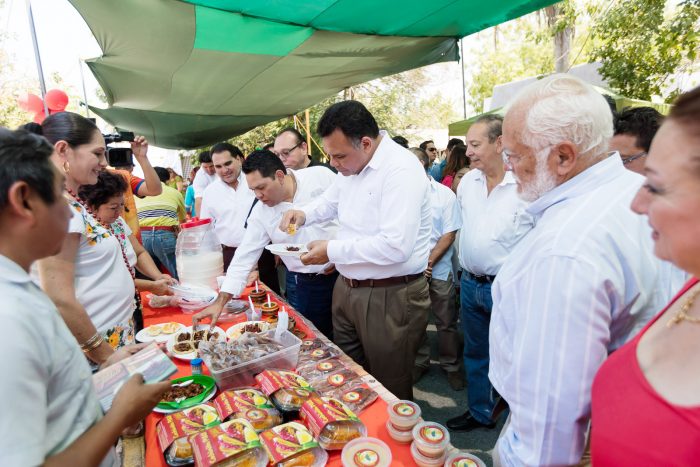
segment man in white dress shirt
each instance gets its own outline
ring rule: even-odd
[[[198,170],[192,183],[195,199],[195,212],[199,215],[205,190],[216,178],[216,172],[212,160],[210,151],[203,151],[198,156],[198,160],[200,164],[200,170]]]
[[[253,152],[243,163],[242,168],[248,186],[260,202],[256,204],[247,220],[247,228],[228,269],[217,302],[195,317],[200,319],[206,316],[213,316],[215,322],[224,305],[230,298],[239,296],[246,285],[256,278],[248,276],[268,244],[295,243],[306,243],[315,239],[332,239],[337,229],[337,223],[333,221],[321,223],[300,230],[294,235],[279,230],[281,215],[293,206],[301,206],[319,197],[334,182],[335,174],[325,167],[312,167],[297,171],[285,168],[280,159],[266,149]],[[305,266],[296,256],[280,256],[288,269],[287,279],[287,299],[292,306],[309,320],[325,335],[332,338],[331,305],[333,286],[338,275],[331,264]]]
[[[225,272],[227,270],[237,248],[242,241],[245,233],[246,220],[251,212],[256,200],[254,193],[250,190],[241,169],[244,157],[239,148],[229,143],[223,142],[213,146],[210,152],[213,165],[217,176],[205,189],[199,218],[212,218],[216,235],[222,245]],[[257,265],[260,278],[265,284],[279,294],[279,283],[273,255],[265,249]]]
[[[430,254],[425,274],[429,281],[431,306],[437,330],[438,352],[440,366],[447,374],[449,384],[453,390],[464,390],[464,377],[461,371],[462,342],[457,328],[458,322],[454,281],[452,275],[452,259],[454,252],[453,246],[457,233],[462,225],[461,212],[455,195],[450,189],[434,180],[427,173],[430,167],[430,158],[425,150],[418,148],[409,149],[419,158],[430,181],[429,195],[431,200],[432,220],[432,229],[430,243]],[[413,372],[413,382],[417,382],[430,367],[430,346],[426,332],[423,336]]]
[[[516,183],[511,173],[505,171],[502,155],[502,117],[495,115],[488,115],[480,118],[470,127],[466,136],[467,152],[473,170],[464,175],[457,190],[457,198],[461,208],[462,222],[459,243],[459,261],[463,270],[460,283],[461,318],[464,335],[464,363],[467,376],[468,410],[463,414],[447,421],[447,428],[456,431],[467,431],[477,428],[495,428],[494,410],[498,399],[488,379],[489,363],[489,328],[492,307],[491,286],[505,259],[516,244],[533,226],[532,217],[525,212],[526,203],[519,198],[516,191]]]
[[[581,462],[590,416],[590,393],[592,380],[601,363],[671,299],[659,279],[659,261],[654,257],[650,229],[645,219],[630,211],[630,204],[644,178],[625,169],[618,153],[608,153],[608,144],[613,132],[612,117],[606,102],[591,86],[570,75],[557,74],[543,79],[527,87],[513,102],[504,120],[504,155],[517,178],[519,196],[531,203],[526,210],[536,218],[536,227],[518,243],[504,263],[493,286],[493,310],[490,332],[491,367],[489,375],[494,387],[508,403],[512,414],[494,449],[494,465],[571,465]]]
[[[308,245],[310,251],[300,258],[306,264],[323,264],[332,261],[342,276],[336,282],[333,297],[333,318],[334,340],[341,349],[364,367],[395,395],[404,399],[412,399],[412,371],[421,337],[426,327],[430,305],[428,285],[423,273],[428,263],[429,244],[432,227],[428,180],[420,163],[410,152],[393,141],[384,131],[380,132],[374,116],[358,101],[343,101],[329,107],[319,122],[318,131],[332,165],[341,175],[315,203],[286,213],[280,225],[284,231],[291,222],[303,229],[308,225],[337,218],[340,223],[336,240],[315,240]]]

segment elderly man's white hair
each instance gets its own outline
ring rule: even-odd
[[[602,96],[590,85],[571,75],[565,74],[554,74],[531,84],[520,92],[509,105],[506,116],[512,112],[524,112],[524,124],[520,142],[536,151],[567,141],[576,145],[581,156],[597,156],[607,151],[609,141],[613,134],[613,120],[609,105]]]

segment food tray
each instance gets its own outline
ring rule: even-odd
[[[283,349],[260,358],[225,369],[219,370],[214,370],[210,365],[209,359],[206,355],[203,359],[209,370],[211,375],[215,380],[220,390],[224,390],[246,386],[252,386],[256,384],[254,376],[267,369],[275,368],[273,369],[294,370],[298,362],[301,340],[286,329],[281,335],[280,339]],[[275,329],[268,331],[269,336],[274,336]]]

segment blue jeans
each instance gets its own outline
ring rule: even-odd
[[[320,274],[306,274],[287,271],[286,282],[286,297],[291,306],[314,324],[318,330],[331,340],[333,336],[332,314],[331,312],[333,289],[338,276],[337,272],[328,275]]]
[[[152,230],[154,231],[141,230],[141,237],[143,245],[153,259],[157,267],[164,266],[173,278],[177,279],[176,258],[175,254],[176,240],[176,236],[173,231],[163,230]]]
[[[489,362],[489,327],[492,307],[491,284],[477,282],[464,272],[461,281],[460,299],[461,303],[461,318],[464,335],[464,361],[467,378],[468,408],[474,418],[484,424],[490,424],[496,400],[494,396],[494,391],[488,378]]]

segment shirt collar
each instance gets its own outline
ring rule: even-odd
[[[506,171],[502,180],[497,186],[504,186],[509,184],[513,184],[517,183],[513,174],[511,171]],[[486,182],[486,177],[484,173],[479,169],[472,169],[476,174],[475,180],[482,181]]]
[[[31,281],[31,278],[23,268],[13,261],[4,255],[0,255],[0,277],[1,277],[10,282],[17,283],[26,283]]]
[[[379,134],[381,138],[381,140],[370,160],[365,168],[369,167],[375,170],[379,170],[381,168],[387,157],[388,152],[391,150],[390,144],[399,145],[390,138],[385,130],[380,130]]]
[[[602,185],[620,177],[626,169],[624,167],[618,153],[614,152],[601,161],[588,168],[574,177],[544,194],[528,206],[526,210],[534,216],[539,216],[548,208],[558,203],[568,199],[577,197],[589,192]]]

